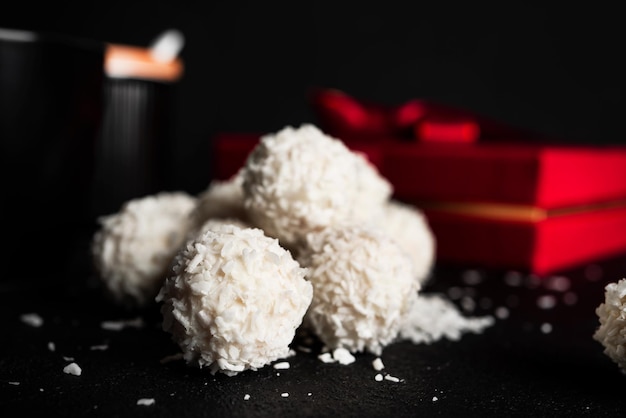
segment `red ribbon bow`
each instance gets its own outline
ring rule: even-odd
[[[396,106],[387,106],[358,100],[340,90],[327,88],[329,89],[313,89],[310,95],[310,101],[317,116],[322,129],[329,134],[345,140],[356,140],[390,138],[415,139],[425,142],[445,142],[470,143],[485,139],[504,136],[509,139],[524,135],[519,131],[479,116],[469,111],[425,100],[411,100]]]

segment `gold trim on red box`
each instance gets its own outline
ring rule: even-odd
[[[542,208],[530,205],[497,203],[485,202],[413,202],[416,206],[423,210],[450,214],[467,216],[486,219],[511,221],[526,222],[539,222],[553,217],[580,214],[587,212],[591,212],[626,207],[626,198],[611,201],[560,208],[550,209]]]

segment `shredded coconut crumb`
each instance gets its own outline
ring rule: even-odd
[[[16,381],[9,381],[8,383],[9,385],[18,386],[20,385],[20,382]]]
[[[285,392],[283,393],[281,393],[281,397],[285,398],[289,397],[289,393]]]
[[[243,399],[245,400],[243,401],[246,401],[250,399],[250,395],[249,394],[245,394]]]
[[[72,362],[64,367],[63,372],[67,374],[75,375],[76,376],[80,376],[82,373],[82,369],[74,362]]]
[[[327,352],[319,355],[318,354],[318,359],[322,361],[324,363],[334,363],[335,361],[333,358],[331,353]]]
[[[281,370],[289,369],[290,367],[290,363],[288,362],[280,362],[273,365],[273,367],[274,369]]]
[[[318,359],[325,363],[335,363],[337,362],[343,365],[347,365],[351,364],[355,361],[355,357],[350,353],[350,351],[342,347],[340,347],[333,350],[333,352],[326,352],[318,355]]]
[[[54,352],[56,349],[55,343],[53,342],[48,342],[47,346],[49,351]]]
[[[549,323],[542,323],[540,327],[541,332],[545,334],[547,334],[551,332],[552,330],[552,325]]]
[[[433,396],[432,400],[433,402],[438,401],[438,397],[437,396]]]
[[[143,319],[141,317],[137,317],[137,318],[125,320],[115,321],[103,321],[101,324],[101,328],[105,330],[114,331],[120,331],[126,328],[131,327],[138,328],[142,328],[144,325]]]
[[[555,307],[556,305],[556,299],[554,296],[550,295],[543,295],[537,298],[537,306],[542,309],[551,309]]]
[[[380,371],[384,369],[384,365],[381,359],[381,358],[377,357],[372,363],[373,368],[377,371]]]
[[[333,358],[341,364],[343,365],[347,365],[351,364],[355,361],[355,357],[346,349],[341,347],[336,349],[333,352]]]
[[[177,353],[175,354],[163,357],[160,361],[161,364],[165,364],[174,361],[182,360],[183,358],[183,353]]]
[[[142,406],[150,406],[156,403],[154,398],[140,398],[142,399],[138,399],[136,404]]]
[[[64,361],[70,362],[74,361],[74,357],[64,356],[62,357]]]
[[[94,345],[90,347],[90,350],[95,351],[104,351],[108,350],[109,346],[106,344],[102,344],[100,345]]]
[[[383,375],[379,373],[375,375],[375,379],[377,382],[381,382],[383,379]]]
[[[21,321],[24,323],[33,327],[40,327],[42,326],[44,321],[42,317],[36,313],[28,313],[20,316]]]
[[[385,375],[384,378],[386,380],[394,382],[400,382],[400,379],[394,376],[390,375]]]
[[[494,312],[495,316],[499,319],[505,319],[509,317],[509,312],[508,308],[501,306],[499,307],[497,307]]]

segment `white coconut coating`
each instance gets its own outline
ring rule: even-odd
[[[99,218],[99,228],[92,238],[91,249],[93,264],[108,293],[119,303],[129,306],[143,306],[153,301],[169,271],[170,264],[184,242],[191,227],[190,213],[195,207],[197,199],[183,192],[162,192],[157,194],[133,199],[124,203],[119,212]]]
[[[312,299],[312,286],[305,278],[306,271],[292,258],[291,254],[279,245],[278,240],[267,236],[260,229],[224,224],[206,232],[195,241],[188,242],[185,248],[177,255],[174,265],[175,274],[166,280],[157,298],[162,303],[163,329],[171,334],[172,338],[180,347],[186,362],[201,367],[209,367],[211,373],[221,372],[231,376],[245,370],[256,370],[278,359],[288,357],[289,347]]]
[[[436,239],[423,213],[415,207],[395,200],[391,200],[385,205],[385,209],[379,224],[386,233],[395,239],[402,249],[406,251],[410,257],[413,263],[414,273],[417,280],[423,285],[431,275],[436,255]]]
[[[626,277],[616,282],[605,285],[605,300],[597,307],[595,312],[599,319],[600,324],[593,335],[594,339],[601,343],[604,348],[604,352],[611,360],[617,364],[621,372],[626,374]]]
[[[371,164],[366,164],[362,157],[348,149],[343,142],[325,134],[313,125],[305,124],[298,128],[287,127],[274,134],[265,135],[252,151],[243,168],[244,203],[252,224],[264,230],[268,235],[278,238],[283,245],[290,247],[304,234],[351,219],[364,219],[385,201],[391,192],[391,187],[375,170]]]
[[[238,219],[246,223],[247,217],[244,206],[243,191],[243,178],[239,171],[236,175],[226,180],[215,180],[211,181],[208,187],[198,195],[198,203],[192,214],[193,219],[196,227],[200,227],[204,222],[210,219],[221,218]]]
[[[417,297],[420,285],[414,278],[411,261],[405,252],[401,250],[395,241],[378,230],[352,225],[347,225],[340,227],[327,228],[323,232],[309,235],[309,253],[303,252],[302,259],[309,267],[308,277],[315,289],[311,306],[306,316],[306,326],[312,330],[329,349],[344,348],[352,352],[367,351],[377,355],[398,336],[400,328]]]

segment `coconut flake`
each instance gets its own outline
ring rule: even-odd
[[[20,317],[21,321],[26,324],[33,327],[41,327],[44,323],[43,319],[39,314],[35,313],[25,313],[27,314],[22,314]]]
[[[155,399],[153,398],[141,398],[137,400],[136,405],[141,406],[150,406],[155,404]]]
[[[273,366],[274,369],[281,370],[285,370],[290,368],[290,363],[288,362],[278,362],[280,363],[275,363]]]
[[[372,365],[375,371],[380,371],[384,369],[384,365],[380,357],[377,357],[374,361],[373,359]]]
[[[114,321],[103,321],[101,324],[101,328],[105,330],[112,331],[120,331],[126,328],[140,328],[144,327],[144,320],[140,317],[136,317],[138,318],[124,320]]]
[[[82,373],[82,369],[74,362],[72,362],[64,367],[63,370],[64,373],[74,375],[79,377]]]

